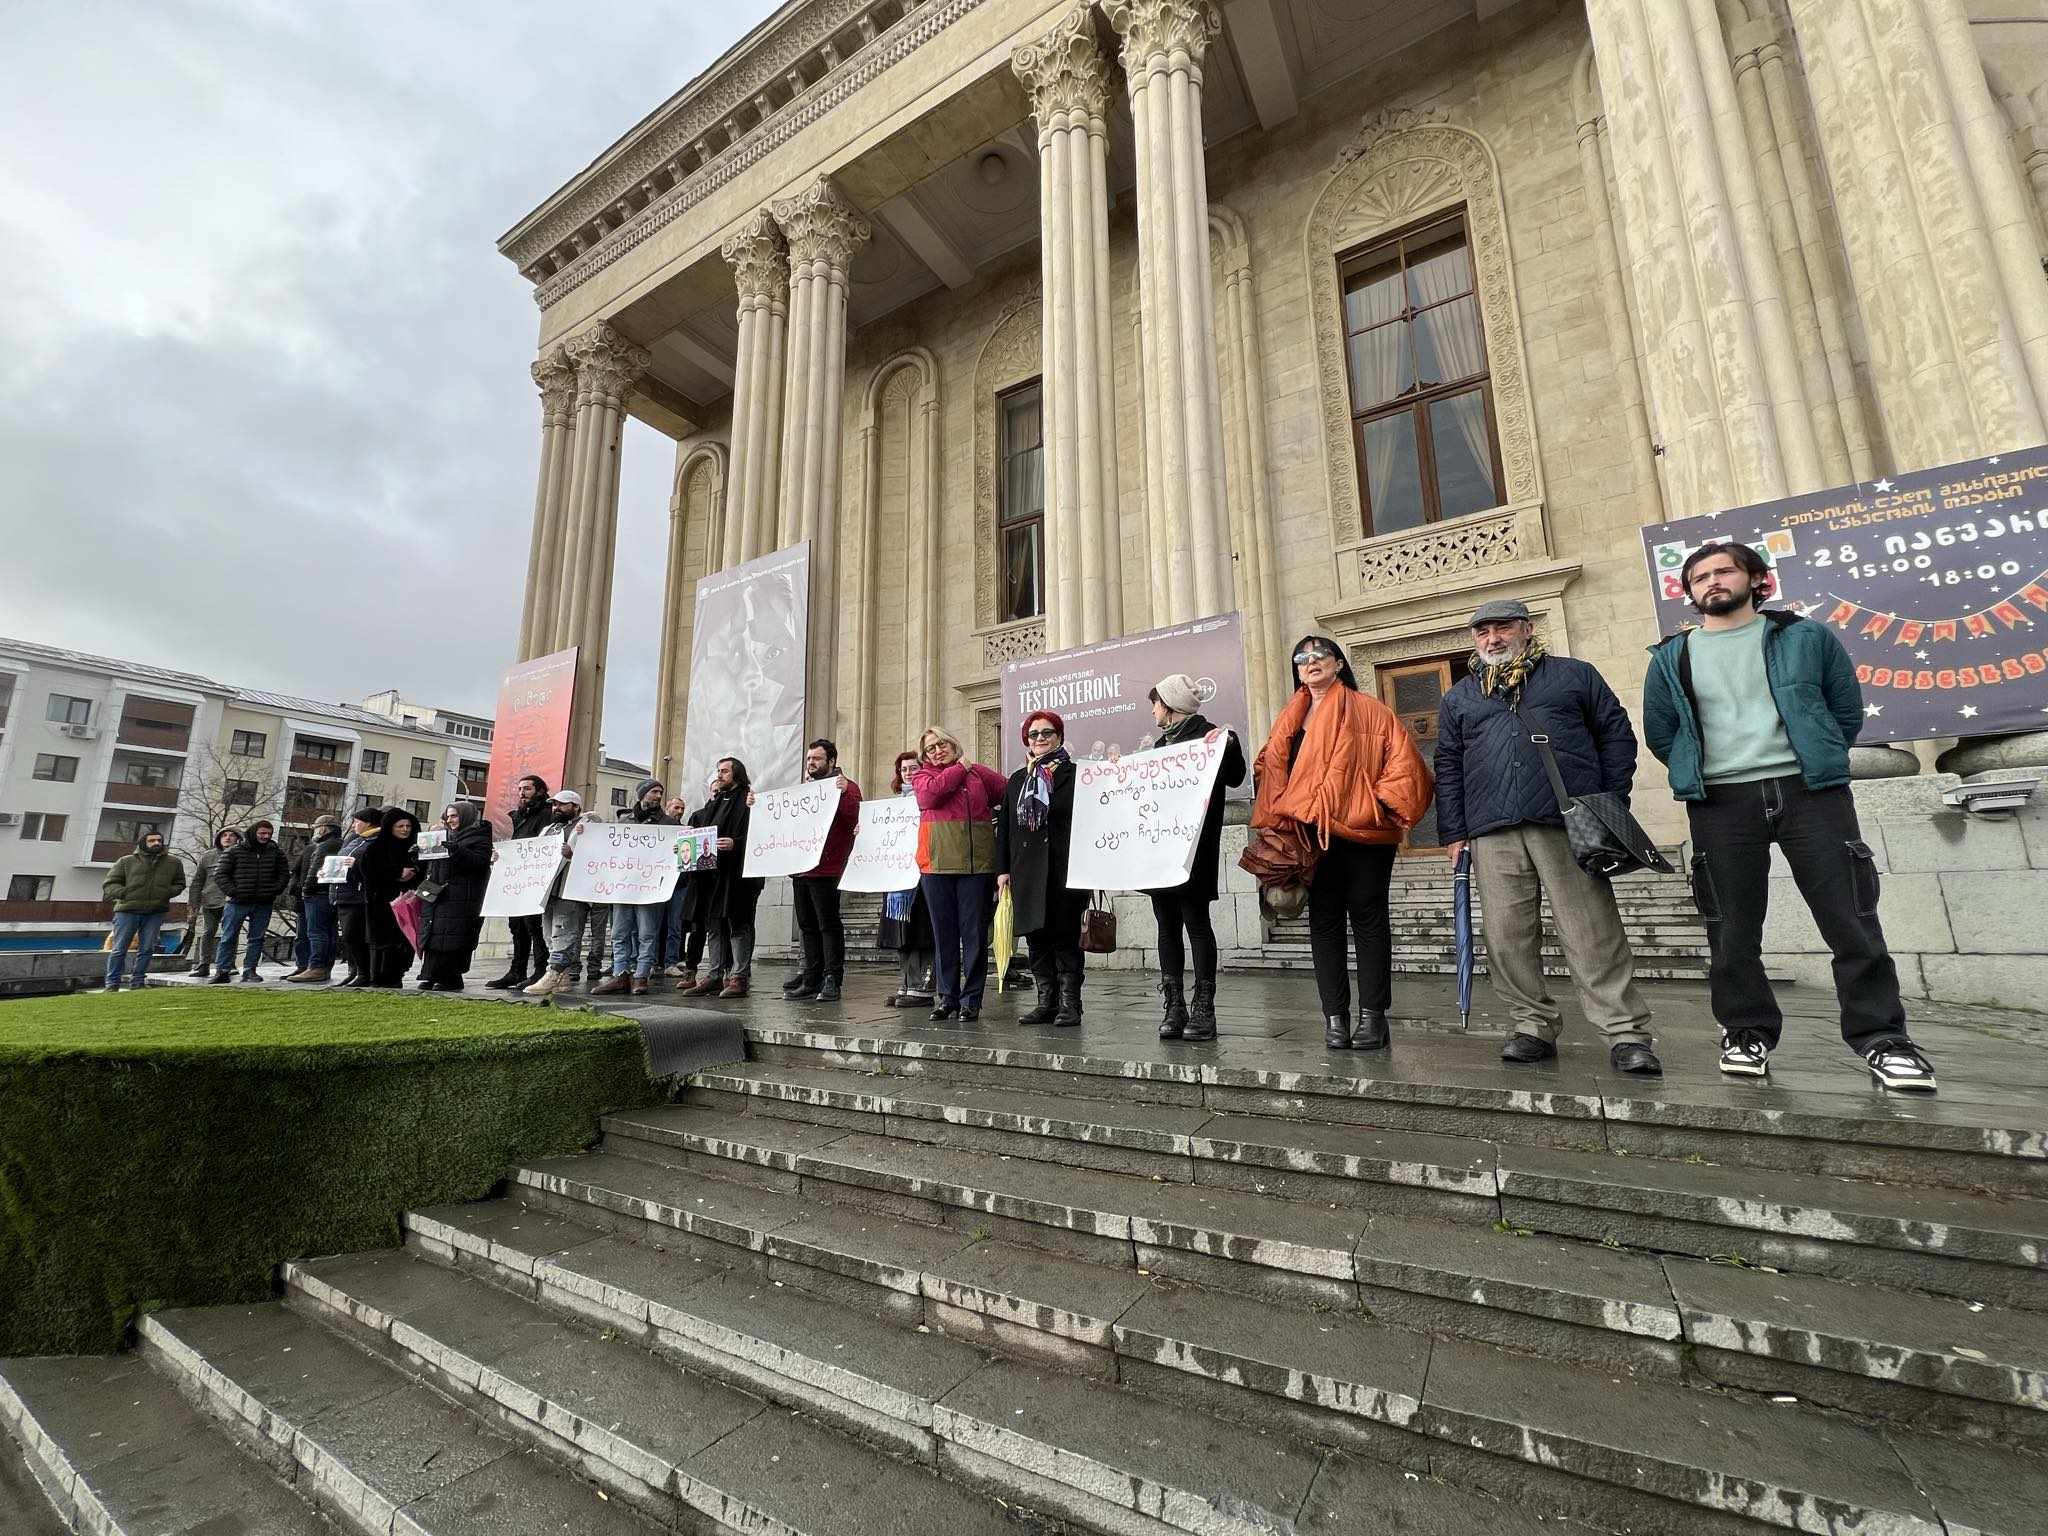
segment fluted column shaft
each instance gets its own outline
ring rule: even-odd
[[[562,611],[557,617],[555,650],[572,644],[579,649],[564,780],[588,795],[594,787],[603,695],[616,538],[620,448],[626,391],[651,363],[649,355],[602,322],[570,339],[564,347],[577,379],[575,445],[567,501],[570,510]]]
[[[1047,645],[1054,650],[1096,642],[1122,631],[1121,528],[1115,470],[1115,432],[1107,248],[1106,123],[1109,72],[1089,6],[1076,6],[1041,39],[1013,54],[1013,69],[1031,93],[1040,146],[1045,504],[1048,551]]]
[[[830,734],[837,710],[836,655],[839,629],[837,556],[849,265],[855,252],[871,237],[872,227],[828,178],[821,178],[800,194],[774,204],[772,213],[787,242],[789,266],[789,338],[783,399],[780,494],[775,549],[810,539],[812,575],[809,635],[807,713],[813,734]]]
[[[781,231],[765,209],[720,247],[733,272],[738,293],[738,331],[724,534],[721,548],[711,553],[717,568],[729,568],[771,550],[772,522],[780,478],[783,365],[789,284],[788,258]]]
[[[1228,496],[1239,567],[1239,584],[1252,718],[1263,719],[1278,706],[1270,690],[1283,665],[1274,526],[1268,481],[1269,463],[1262,354],[1259,341],[1255,292],[1247,230],[1234,211],[1212,206],[1211,214],[1221,272],[1223,333],[1218,359],[1236,380],[1239,408],[1230,422],[1232,451],[1227,460],[1241,471]]]
[[[518,657],[522,662],[544,653],[552,641],[559,600],[569,474],[574,447],[575,375],[562,348],[556,347],[532,365],[531,373],[542,397],[542,444],[526,586],[518,644]]]
[[[1205,155],[1201,131],[1202,62],[1220,30],[1221,16],[1209,0],[1109,0],[1105,12],[1120,37],[1136,143],[1143,387],[1146,414],[1148,539],[1166,541],[1165,590],[1152,592],[1153,623],[1171,623],[1226,610],[1235,602],[1218,386],[1213,284],[1210,271]]]

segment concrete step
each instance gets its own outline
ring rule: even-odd
[[[935,1031],[868,1036],[823,1023],[798,1027],[750,1022],[745,1032],[755,1067],[850,1070],[858,1091],[942,1093],[953,1085],[1206,1109],[1215,1114],[1258,1114],[1285,1123],[1318,1121],[1674,1160],[1701,1158],[1717,1163],[2048,1198],[2048,1130],[2030,1112],[1992,1112],[1950,1097],[1904,1103],[1872,1093],[1811,1085],[1786,1072],[1782,1087],[1668,1076],[1661,1080],[1606,1079],[1597,1092],[1565,1088],[1554,1067],[1508,1066],[1491,1061],[1450,1066],[1413,1065],[1398,1049],[1377,1062],[1322,1050],[1318,1041],[1290,1049],[1272,1043],[1241,1051],[1162,1042],[1130,1045],[1127,1054],[1093,1054],[1056,1031],[1019,1031],[1000,1044]]]
[[[698,1173],[601,1153],[522,1169],[523,1198],[652,1246],[678,1243],[676,1264],[699,1263],[702,1238],[757,1257],[769,1279],[884,1308],[897,1326],[923,1326],[1117,1381],[1148,1401],[1127,1414],[1142,1425],[1161,1397],[1492,1493],[1539,1518],[1569,1518],[1612,1530],[1733,1532],[1761,1525],[1937,1534],[1944,1529],[2021,1530],[2048,1485],[2048,1461],[2000,1446],[1867,1428],[1837,1416],[1533,1357],[1389,1326],[1333,1301],[1307,1306],[1176,1283],[1162,1274],[1159,1251],[1138,1243],[1122,1267],[1036,1250],[981,1231],[832,1206],[768,1189],[726,1185]],[[495,1233],[461,1234],[439,1214],[407,1218],[420,1239],[490,1255],[501,1247]],[[543,1279],[577,1267],[584,1247],[548,1257]],[[616,1283],[591,1275],[569,1285],[583,1291]],[[1938,1476],[1942,1504],[1922,1492]]]
[[[286,1485],[239,1449],[142,1359],[132,1354],[112,1357],[54,1357],[0,1361],[0,1423],[20,1446],[43,1507],[25,1506],[1,1528],[11,1536],[40,1536],[44,1529],[90,1532],[97,1536],[158,1536],[162,1533],[203,1533],[207,1536],[331,1536],[332,1527]],[[0,1495],[0,1514],[9,1514],[7,1497]]]
[[[501,1203],[411,1218],[413,1246],[438,1262],[382,1254],[290,1266],[287,1284],[331,1315],[382,1331],[435,1370],[490,1378],[495,1368],[417,1320],[427,1308],[497,1319],[496,1332],[551,1316],[564,1346],[590,1352],[588,1328],[626,1337],[610,1345],[683,1383],[714,1377],[883,1444],[941,1473],[942,1482],[893,1462],[883,1486],[863,1486],[850,1466],[810,1460],[844,1496],[812,1530],[924,1532],[995,1528],[963,1484],[1102,1532],[1182,1530],[1263,1536],[1312,1514],[1311,1488],[1341,1457],[1296,1436],[1254,1429],[1199,1411],[1148,1402],[1142,1424],[1133,1423],[1130,1398],[1111,1385],[996,1358],[941,1331],[890,1326],[874,1314],[808,1296],[765,1276],[744,1251],[726,1250],[731,1262],[620,1239]],[[1495,1501],[1408,1479],[1391,1467],[1369,1462],[1348,1470],[1352,1488],[1426,1528],[1535,1536],[1537,1523]],[[615,1437],[632,1438],[657,1397],[617,1404]],[[968,1509],[964,1525],[941,1495]]]

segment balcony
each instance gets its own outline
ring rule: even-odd
[[[132,783],[117,779],[108,781],[103,799],[106,804],[114,806],[134,806],[169,809],[175,809],[179,802],[180,790],[177,785],[159,785]]]
[[[350,759],[346,756],[339,756],[332,760],[295,754],[289,760],[288,771],[293,774],[333,779],[346,780],[350,769]]]
[[[117,840],[102,839],[95,842],[89,862],[100,864],[111,864],[135,850],[134,843]]]
[[[190,738],[190,724],[176,728],[125,718],[120,723],[116,739],[119,745],[179,753],[189,752]]]

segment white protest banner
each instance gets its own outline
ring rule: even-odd
[[[802,874],[817,865],[839,801],[843,780],[836,775],[828,779],[804,782],[784,789],[757,791],[752,807],[744,859],[744,873],[747,878]]]
[[[716,842],[718,835],[715,825],[696,828],[687,828],[677,834],[674,846],[679,873],[688,874],[713,868],[717,862]]]
[[[677,829],[665,824],[584,821],[577,833],[562,894],[566,899],[605,904],[640,905],[667,900],[677,883],[679,867],[676,855]]]
[[[548,889],[561,865],[561,839],[557,837],[535,837],[520,839],[508,839],[495,844],[490,877],[480,914],[486,917],[505,917],[537,915],[544,909]]]
[[[901,795],[879,800],[864,800],[859,809],[856,836],[840,881],[841,891],[886,893],[914,888],[921,877],[916,861],[920,812],[914,796]]]
[[[1226,737],[1219,731],[1214,738],[1131,754],[1116,761],[1077,759],[1067,885],[1074,889],[1141,890],[1176,886],[1187,878],[1225,748]]]

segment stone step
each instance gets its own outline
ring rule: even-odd
[[[151,1315],[143,1323],[143,1344],[207,1399],[209,1408],[282,1450],[348,1525],[367,1531],[572,1531],[621,1536],[675,1528],[797,1533],[890,1528],[995,1536],[1016,1529],[998,1506],[828,1430],[774,1411],[761,1399],[655,1359],[635,1344],[586,1332],[491,1287],[395,1252],[337,1261],[361,1294],[306,1291],[320,1320],[280,1303]]]
[[[656,1246],[679,1241],[676,1264],[696,1264],[702,1249],[675,1231],[753,1253],[772,1279],[871,1305],[878,1295],[897,1326],[925,1326],[1119,1381],[1149,1401],[1128,1418],[1146,1423],[1152,1398],[1168,1398],[1492,1493],[1541,1518],[1567,1518],[1614,1530],[1735,1532],[1752,1522],[1793,1528],[1940,1533],[1943,1529],[2022,1530],[2048,1485],[2048,1460],[1987,1443],[1868,1428],[1829,1414],[1525,1356],[1481,1344],[1390,1327],[1331,1301],[1311,1308],[1171,1282],[1143,1245],[1125,1268],[1035,1250],[976,1232],[832,1206],[601,1153],[521,1169],[526,1198]],[[428,1240],[496,1254],[495,1234],[461,1235],[438,1215],[408,1217],[408,1226]],[[589,1250],[573,1247],[547,1261],[558,1272]],[[572,1285],[588,1290],[617,1282],[590,1275]]]
[[[2048,1198],[2048,1129],[2031,1113],[1996,1111],[1949,1096],[1906,1102],[1781,1071],[1769,1086],[1687,1079],[1675,1072],[1661,1080],[1604,1079],[1598,1091],[1568,1091],[1554,1066],[1508,1067],[1494,1061],[1417,1061],[1396,1050],[1378,1062],[1324,1051],[1318,1042],[1264,1042],[1252,1051],[1148,1041],[1123,1046],[1129,1054],[1097,1054],[1053,1031],[1016,1033],[1013,1043],[948,1037],[944,1031],[866,1035],[825,1024],[797,1026],[750,1022],[745,1029],[752,1066],[844,1070],[869,1076],[860,1091],[914,1083],[923,1095],[954,1085],[1207,1109],[1213,1113],[1264,1115],[1283,1122],[1319,1121],[1669,1159],[1706,1158],[1712,1162]]]
[[[996,1524],[962,1484],[1103,1532],[1181,1530],[1262,1536],[1313,1516],[1310,1490],[1332,1464],[1346,1468],[1354,1492],[1435,1528],[1535,1535],[1538,1524],[1499,1502],[1406,1478],[1395,1468],[1336,1455],[1293,1435],[1253,1429],[1211,1414],[1148,1401],[1142,1424],[1133,1422],[1130,1397],[1113,1386],[996,1358],[939,1331],[889,1326],[873,1314],[817,1299],[766,1277],[735,1249],[730,1262],[635,1243],[501,1202],[494,1206],[413,1216],[413,1245],[438,1263],[382,1254],[288,1266],[287,1284],[333,1315],[379,1331],[436,1372],[487,1382],[513,1365],[479,1359],[475,1344],[446,1340],[425,1314],[496,1320],[493,1331],[536,1330],[549,1315],[562,1347],[594,1355],[590,1326],[615,1335],[608,1354],[633,1353],[648,1374],[686,1383],[715,1377],[878,1441],[940,1472],[941,1482],[890,1461],[882,1487],[849,1482],[858,1469],[827,1460],[830,1488],[847,1490],[826,1519],[805,1529],[922,1532],[995,1530]],[[602,1410],[620,1416],[613,1438],[643,1439],[637,1427],[665,1396],[652,1393]],[[570,1406],[543,1394],[543,1413],[591,1418],[597,1404]],[[964,1522],[941,1495],[967,1511]],[[463,1278],[464,1267],[492,1283]]]
[[[332,1526],[253,1458],[249,1458],[141,1358],[133,1354],[108,1357],[51,1357],[0,1361],[0,1423],[20,1446],[44,1507],[22,1509],[20,1521],[6,1524],[7,1536],[40,1536],[45,1518],[56,1522],[50,1529],[89,1532],[96,1536],[157,1536],[161,1533],[202,1533],[206,1536],[332,1536]]]

